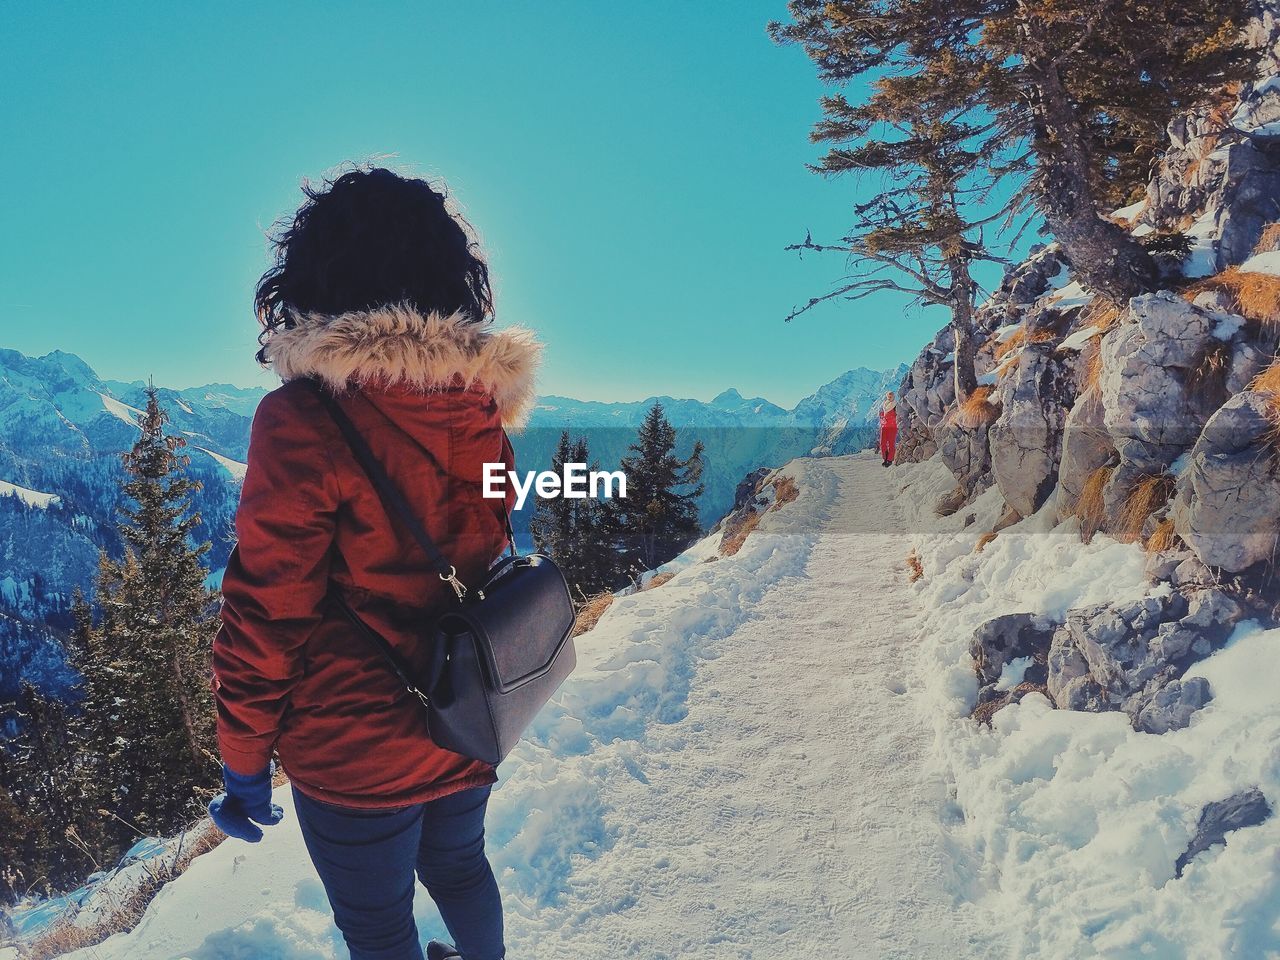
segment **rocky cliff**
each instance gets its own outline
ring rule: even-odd
[[[1275,569],[1280,530],[1280,94],[1280,4],[1266,0],[1250,28],[1263,51],[1256,79],[1171,124],[1168,148],[1140,200],[1112,215],[1155,253],[1164,271],[1163,288],[1116,307],[1074,281],[1072,265],[1055,245],[1039,248],[1012,270],[977,314],[979,390],[960,404],[953,391],[951,333],[945,329],[921,352],[902,383],[902,459],[940,458],[956,478],[956,487],[935,509],[951,514],[995,486],[1007,508],[992,534],[1035,514],[1088,540],[1099,533],[1145,547],[1151,580],[1170,585],[1141,604],[1073,611],[1063,623],[1008,617],[987,624],[972,641],[986,715],[1011,697],[994,690],[993,676],[1012,657],[1035,657],[1026,688],[1043,691],[1061,708],[1127,711],[1137,728],[1157,733],[1180,725],[1213,694],[1205,684],[1179,681],[1188,666],[1222,644],[1236,622],[1249,618],[1275,622],[1280,616],[1280,580]]]

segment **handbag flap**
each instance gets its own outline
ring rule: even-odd
[[[481,656],[490,672],[493,685],[500,693],[508,693],[546,673],[569,638],[576,621],[576,615],[563,574],[548,557],[539,553],[506,559],[495,567],[481,590],[472,594],[464,605],[442,618],[442,622],[460,620],[474,636]]]

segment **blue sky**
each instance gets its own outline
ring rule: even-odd
[[[838,236],[855,195],[854,182],[822,180],[803,167],[820,152],[806,140],[822,89],[801,49],[774,47],[765,34],[766,21],[785,16],[784,0],[618,4],[515,2],[499,5],[444,2],[341,4],[6,3],[0,9],[0,211],[0,345],[36,355],[57,348],[80,354],[104,376],[182,386],[206,382],[271,383],[251,360],[257,330],[250,306],[253,285],[267,263],[266,228],[297,205],[300,179],[321,176],[343,161],[382,157],[397,168],[445,178],[483,238],[498,279],[499,320],[536,327],[549,347],[541,390],[592,399],[635,399],[662,393],[707,399],[729,386],[788,405],[854,365],[884,367],[910,358],[946,318],[890,295],[822,308],[788,325],[781,321],[793,305],[825,290],[842,272],[838,259],[799,259],[781,249],[811,228],[816,238]]]

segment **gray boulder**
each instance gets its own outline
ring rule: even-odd
[[[1159,733],[1185,726],[1191,714],[1209,700],[1207,683],[1180,680],[1188,667],[1221,646],[1239,621],[1251,614],[1241,602],[1220,588],[1198,586],[1160,597],[1147,597],[1121,605],[1104,604],[1073,610],[1053,635],[1047,660],[1047,691],[1059,708],[1096,711],[1121,709],[1129,715],[1136,729]]]
[[[1220,210],[1217,267],[1221,269],[1241,263],[1251,255],[1266,226],[1277,219],[1277,198],[1280,194],[1280,165],[1269,150],[1265,152],[1251,142],[1233,144],[1227,151]],[[1262,115],[1271,116],[1275,114],[1280,98],[1270,93],[1258,106]]]
[[[1146,597],[1118,607],[1104,604],[1072,611],[1067,617],[1066,628],[1075,647],[1088,665],[1088,672],[1099,685],[1120,696],[1140,691],[1158,674],[1166,662],[1150,645],[1164,622],[1179,619],[1186,609],[1186,601],[1177,593],[1167,597]]]
[[[1100,391],[1092,388],[1082,395],[1066,415],[1063,429],[1061,461],[1058,474],[1063,493],[1060,503],[1060,512],[1063,517],[1073,509],[1078,502],[1088,479],[1096,470],[1114,460],[1117,452],[1104,423],[1104,412]]]
[[[1007,504],[1023,517],[1030,516],[1044,504],[1056,483],[1064,423],[1076,393],[1074,375],[1048,344],[1026,348],[1002,381],[998,393],[1002,413],[990,429],[991,470],[993,478]]]
[[[1184,853],[1180,855],[1175,864],[1175,877],[1181,877],[1187,864],[1197,855],[1215,845],[1225,843],[1226,833],[1260,824],[1271,816],[1273,811],[1259,788],[1253,787],[1220,801],[1211,802],[1205,806],[1201,813],[1195,834]]]
[[[933,431],[938,454],[961,486],[969,492],[990,484],[985,482],[989,476],[991,468],[989,432],[989,423],[976,423],[971,426],[960,423],[953,417],[948,417],[936,426]]]
[[[1133,298],[1127,319],[1103,337],[1101,344],[1101,398],[1104,424],[1125,461],[1147,473],[1159,473],[1196,439],[1207,414],[1185,390],[1188,371],[1198,363],[1216,322],[1208,312],[1167,291]]]
[[[1058,624],[1040,615],[1028,613],[1017,613],[997,617],[982,624],[975,632],[970,644],[970,652],[980,684],[991,684],[998,680],[1006,664],[1013,660],[1026,657],[1039,657],[1043,660]]]
[[[1151,553],[1147,557],[1145,572],[1149,580],[1155,582],[1171,580],[1182,563],[1194,555],[1188,550],[1180,548],[1175,548]]]
[[[1137,730],[1154,734],[1161,734],[1189,726],[1191,715],[1212,699],[1208,681],[1201,676],[1184,681],[1173,680],[1158,691],[1136,715],[1134,725]]]
[[[1188,474],[1189,488],[1175,502],[1174,514],[1175,528],[1204,564],[1234,573],[1274,557],[1280,537],[1280,457],[1271,438],[1276,427],[1270,417],[1268,398],[1256,392],[1244,392],[1233,397],[1208,421],[1194,447]]]
[[[1076,681],[1084,680],[1097,687],[1089,673],[1089,665],[1074,643],[1071,632],[1064,624],[1057,629],[1052,638],[1047,663],[1047,688],[1051,697],[1061,709],[1082,709],[1077,706],[1069,706],[1068,701],[1078,697]]]

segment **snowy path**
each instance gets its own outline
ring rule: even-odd
[[[967,858],[947,835],[947,786],[928,772],[934,726],[917,697],[918,600],[902,569],[910,543],[892,501],[892,475],[871,457],[797,461],[783,471],[799,480],[800,498],[767,515],[737,556],[710,561],[718,536],[688,551],[669,584],[619,600],[580,645],[580,670],[505,767],[489,818],[490,851],[506,897],[509,955],[515,960],[608,960],[619,957],[772,960],[920,960],[992,956],[975,909],[955,898],[969,888]],[[291,816],[256,847],[226,842],[162,892],[137,930],[74,956],[104,960],[345,957]],[[423,937],[441,932],[425,893],[416,906]]]
[[[932,733],[908,693],[914,597],[906,588],[902,561],[909,550],[903,534],[858,532],[902,525],[891,505],[888,475],[874,459],[841,459],[810,464],[808,469],[828,472],[837,486],[801,576],[781,580],[753,602],[740,627],[715,644],[715,657],[698,664],[684,720],[649,731],[642,779],[605,786],[604,801],[633,821],[629,837],[575,876],[575,894],[565,916],[594,902],[634,901],[627,909],[590,917],[564,939],[564,951],[540,956],[668,956],[790,958],[955,958],[972,954],[947,891],[949,857],[939,818],[946,791],[923,772]]]

